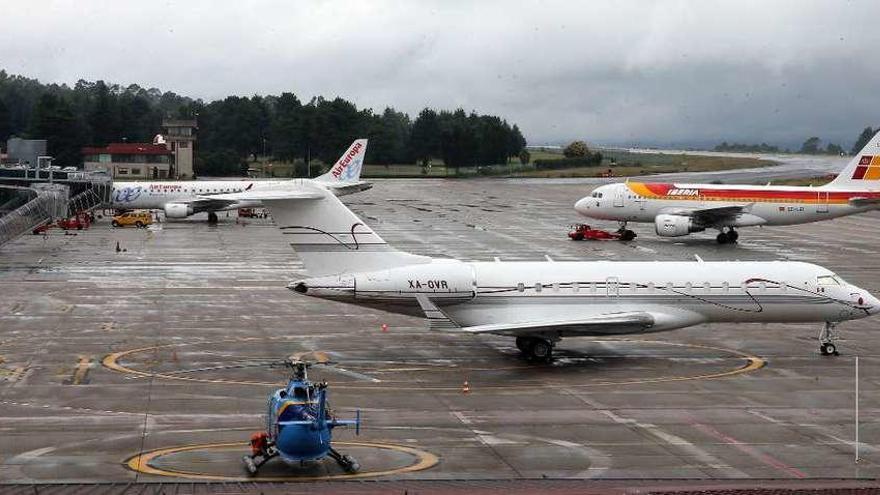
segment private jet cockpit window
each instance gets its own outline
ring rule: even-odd
[[[821,286],[825,286],[844,285],[839,277],[832,275],[826,275],[822,276],[817,276],[817,284]]]

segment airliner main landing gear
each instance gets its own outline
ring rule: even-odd
[[[820,353],[825,356],[832,355],[839,355],[836,345],[833,341],[838,339],[834,331],[837,324],[830,322],[826,322],[822,330],[820,331],[818,339],[820,343]]]
[[[734,229],[731,226],[726,233],[723,228],[716,238],[717,242],[720,244],[736,243],[738,239],[738,232]]]
[[[551,340],[539,337],[516,337],[516,346],[524,355],[527,359],[542,362],[550,362],[552,358],[553,347],[555,346],[555,342]]]
[[[616,233],[620,236],[620,240],[625,241],[630,241],[636,238],[636,233],[633,231],[626,228],[628,222],[624,221],[619,221],[619,228]]]
[[[218,217],[216,213],[214,212],[208,212],[208,221],[210,224],[214,224],[218,223]]]

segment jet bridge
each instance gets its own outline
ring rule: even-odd
[[[109,204],[113,181],[105,174],[94,174],[85,172],[65,173],[56,171],[9,169],[0,169],[0,245],[32,230],[39,225]]]

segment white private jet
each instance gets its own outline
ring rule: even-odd
[[[735,228],[766,225],[792,225],[826,220],[873,210],[880,206],[880,134],[878,132],[833,181],[820,187],[733,185],[626,182],[606,185],[596,188],[590,195],[576,202],[575,210],[586,217],[619,221],[622,236],[633,238],[632,232],[626,229],[627,222],[654,223],[656,234],[665,237],[677,237],[710,229],[718,229],[717,242],[722,244],[736,242],[739,235]]]
[[[549,360],[554,346],[562,337],[631,334],[671,330],[709,322],[825,322],[819,341],[822,354],[836,354],[833,330],[838,322],[866,317],[880,311],[880,302],[865,290],[850,284],[822,266],[797,262],[551,262],[469,262],[416,255],[395,250],[328,191],[314,187],[295,198],[264,201],[285,236],[301,258],[311,278],[292,282],[288,287],[298,293],[427,317],[430,328],[470,334],[492,333],[516,337],[516,346],[531,359]]]
[[[284,197],[286,192],[300,188],[307,184],[321,186],[338,195],[344,195],[368,189],[373,186],[359,179],[367,147],[368,139],[359,139],[354,141],[328,172],[314,179],[259,180],[236,179],[232,180],[114,182],[110,207],[116,209],[163,209],[167,218],[183,218],[201,212],[209,212],[209,222],[217,222],[217,217],[215,212],[260,206],[260,197]]]

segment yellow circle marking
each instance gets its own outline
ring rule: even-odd
[[[391,444],[364,442],[334,442],[335,446],[362,447],[383,449],[406,453],[415,457],[417,462],[408,466],[393,469],[347,474],[338,474],[323,476],[302,476],[264,477],[226,476],[179,470],[162,469],[151,466],[150,462],[160,457],[183,452],[198,450],[236,450],[249,447],[247,443],[233,442],[229,443],[201,444],[159,449],[134,456],[125,461],[125,465],[130,469],[139,473],[160,476],[220,481],[316,481],[332,479],[354,479],[394,475],[428,469],[439,463],[439,458],[431,453],[410,447]]]
[[[683,381],[715,379],[753,372],[765,366],[766,360],[740,351],[705,345],[640,340],[618,339],[616,340],[596,340],[592,342],[646,344],[655,344],[678,347],[710,350],[730,354],[746,360],[746,364],[735,369],[699,375],[663,376],[653,378],[568,384],[539,382],[530,382],[528,387],[538,386],[548,388],[581,388]],[[260,386],[278,386],[280,382],[265,382],[241,380],[213,379],[189,377],[163,373],[151,373],[130,368],[119,363],[120,358],[137,353],[157,350],[161,348],[176,347],[205,344],[215,344],[221,342],[263,340],[256,338],[244,338],[240,339],[230,339],[211,342],[200,342],[180,344],[167,344],[134,349],[112,353],[104,357],[102,361],[103,366],[111,370],[141,377],[215,384],[251,385]],[[332,385],[334,389],[359,389],[383,387],[393,383],[395,390],[428,391],[460,391],[460,386],[404,386],[394,382],[385,381],[376,385],[361,384],[356,385],[341,383]],[[479,385],[480,390],[521,389],[527,385],[521,384],[515,385]],[[474,371],[468,368],[458,370],[464,372]]]

